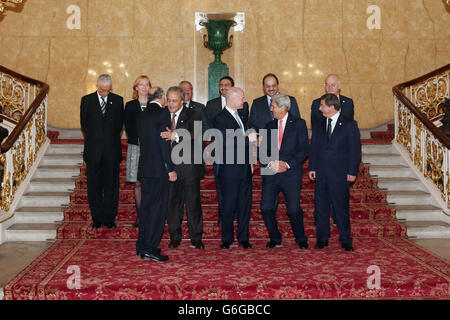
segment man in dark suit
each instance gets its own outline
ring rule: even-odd
[[[220,79],[219,84],[219,90],[220,96],[211,100],[207,102],[205,112],[206,110],[207,128],[214,128],[214,120],[217,115],[225,108],[226,104],[226,94],[230,88],[234,87],[234,81],[230,76],[225,76]],[[218,224],[221,225],[222,216],[223,212],[222,195],[220,188],[220,179],[217,174],[218,172],[216,164],[214,164],[213,168],[215,179],[216,190],[218,201],[218,216]],[[248,122],[249,116],[249,107],[247,102],[244,102],[243,108],[238,109],[238,113],[241,120],[246,127]]]
[[[253,101],[250,113],[249,128],[253,128],[257,131],[261,129],[265,128],[266,124],[274,119],[273,113],[270,108],[271,103],[270,102],[273,96],[279,93],[279,82],[277,77],[275,74],[269,73],[264,76],[262,82],[265,95],[254,100]],[[296,117],[301,118],[297,102],[295,97],[289,96],[291,106],[289,114]]]
[[[341,107],[340,111],[342,115],[352,120],[354,119],[354,106],[353,101],[351,98],[344,96],[340,94],[341,86],[341,81],[339,77],[335,74],[331,74],[326,77],[325,82],[325,89],[326,93],[330,93],[336,95],[339,99]],[[311,107],[311,127],[313,128],[316,124],[321,122],[324,118],[320,109],[320,98],[313,100]]]
[[[309,165],[309,178],[316,181],[315,186],[315,213],[317,242],[315,248],[321,249],[328,245],[328,239],[330,235],[330,221],[329,217],[330,205],[333,205],[336,212],[336,221],[342,247],[347,251],[353,251],[352,240],[350,233],[350,210],[349,206],[350,198],[350,184],[356,180],[361,156],[361,148],[360,133],[356,121],[349,119],[341,114],[339,100],[335,94],[325,94],[320,99],[320,110],[324,116],[323,120],[313,128]]]
[[[184,80],[179,83],[179,87],[181,87],[184,92],[184,101],[183,106],[187,108],[190,108],[194,110],[200,115],[202,123],[202,132],[204,133],[208,128],[208,123],[205,104],[200,103],[192,100],[193,94],[193,87],[191,83],[188,81]]]
[[[180,245],[182,237],[182,221],[183,215],[180,216],[179,211],[186,203],[186,210],[188,221],[188,227],[191,240],[191,247],[203,250],[204,246],[202,242],[203,222],[200,193],[200,181],[204,174],[204,168],[202,162],[202,129],[194,130],[194,121],[201,122],[201,115],[191,108],[183,107],[183,101],[185,101],[184,92],[181,87],[170,87],[167,92],[168,109],[171,116],[171,129],[161,133],[161,137],[171,142],[172,150],[172,159],[178,158],[173,167],[177,173],[177,181],[170,183],[168,212],[167,219],[170,236],[169,248],[175,248]],[[182,129],[187,130],[184,134],[179,131]],[[196,151],[198,153],[196,158],[195,156]]]
[[[300,193],[302,185],[303,166],[303,162],[308,152],[309,143],[306,122],[302,119],[296,117],[289,114],[290,102],[289,96],[280,94],[272,96],[271,107],[274,116],[274,120],[270,121],[265,127],[268,131],[267,135],[268,155],[267,160],[272,159],[268,163],[261,159],[261,166],[266,166],[271,169],[273,174],[263,174],[261,209],[265,224],[269,234],[270,240],[265,247],[272,248],[281,246],[282,236],[278,229],[276,217],[277,205],[276,199],[278,198],[280,191],[283,193],[287,208],[287,212],[296,241],[300,249],[308,249],[307,238],[304,231],[303,212],[300,206]],[[278,153],[275,157],[270,152],[273,148],[272,144],[276,144]],[[270,134],[275,131],[277,140],[272,140],[273,136]]]
[[[123,124],[124,103],[121,96],[111,93],[112,85],[112,80],[110,76],[106,74],[99,75],[97,83],[97,92],[81,97],[80,116],[81,128],[84,134],[84,149],[83,158],[87,166],[87,184],[88,200],[92,217],[94,229],[100,228],[103,225],[109,228],[116,228],[115,221],[119,199],[119,166],[122,159],[121,138],[121,132]]]
[[[160,262],[169,260],[167,256],[161,254],[161,250],[158,247],[163,234],[168,205],[169,183],[176,181],[177,175],[174,170],[171,158],[170,144],[164,139],[160,137],[160,133],[166,129],[171,123],[168,110],[164,108],[165,102],[164,91],[160,88],[156,87],[151,89],[149,97],[150,102],[145,110],[137,120],[137,132],[140,144],[140,154],[138,172],[138,178],[141,183],[142,198],[141,203],[141,209],[138,216],[139,224],[139,228],[138,239],[136,243],[136,252],[142,259]]]
[[[341,81],[339,77],[335,74],[331,74],[326,77],[325,82],[325,89],[326,93],[333,94],[337,96],[339,100],[341,108],[340,113],[344,116],[352,120],[354,119],[354,107],[353,100],[347,97],[340,94],[341,86]],[[320,98],[313,100],[311,108],[311,126],[312,130],[316,124],[320,124],[324,118],[320,109]],[[336,216],[334,208],[332,208],[332,215],[333,223],[336,224]]]
[[[238,114],[238,110],[244,107],[244,94],[241,88],[234,87],[229,89],[226,95],[226,107],[214,118],[214,127],[220,130],[223,138],[222,151],[222,161],[218,160],[218,173],[223,200],[222,231],[222,240],[221,249],[228,249],[234,241],[234,227],[233,223],[235,214],[238,222],[237,238],[239,243],[243,248],[248,249],[252,247],[249,241],[249,223],[251,211],[252,191],[252,171],[250,163],[249,150],[249,139],[246,135],[246,131],[247,127]]]

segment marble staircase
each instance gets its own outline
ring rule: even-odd
[[[450,238],[450,224],[441,221],[444,214],[436,201],[421,181],[409,167],[398,152],[390,145],[363,145],[362,162],[369,165],[371,175],[377,178],[378,182],[378,187],[387,194],[387,200],[390,206],[396,209],[396,214],[399,221],[407,226],[407,235],[411,238],[427,239],[436,238]]]
[[[70,195],[73,191],[75,187],[75,181],[80,173],[80,168],[83,164],[82,155],[82,150],[83,146],[78,144],[51,144],[40,164],[31,181],[16,210],[14,215],[15,223],[6,230],[6,241],[41,241],[54,240],[56,237],[56,231],[64,216],[63,212],[70,202]]]

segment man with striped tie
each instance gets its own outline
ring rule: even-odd
[[[84,136],[84,149],[83,158],[86,163],[87,171],[87,184],[88,200],[93,222],[92,228],[97,229],[103,225],[109,228],[116,228],[115,221],[119,199],[119,166],[122,159],[121,140],[121,132],[123,124],[124,105],[122,96],[111,93],[112,85],[112,80],[109,74],[103,74],[99,76],[97,83],[97,91],[81,98],[80,117],[81,126]]]

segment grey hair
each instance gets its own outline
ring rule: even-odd
[[[288,95],[281,94],[277,94],[272,97],[272,101],[273,101],[279,106],[277,107],[286,106],[286,111],[289,111],[291,107],[291,103],[290,99]]]
[[[180,93],[181,101],[184,101],[185,97],[185,94],[182,88],[178,86],[174,86],[170,87],[167,91],[167,95],[170,92],[178,92]]]
[[[162,88],[158,87],[153,94],[150,94],[148,95],[149,101],[152,101],[163,98],[164,96],[164,90]]]
[[[103,84],[112,85],[112,79],[110,75],[108,74],[102,74],[98,77],[97,84],[101,83]]]

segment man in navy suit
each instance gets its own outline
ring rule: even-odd
[[[271,144],[277,144],[278,151],[278,157],[267,163],[261,163],[262,166],[266,166],[272,170],[274,174],[263,175],[261,210],[270,239],[266,247],[273,248],[281,245],[282,238],[277,225],[276,215],[277,205],[276,201],[281,190],[283,194],[287,207],[287,212],[296,241],[301,249],[308,249],[307,238],[304,233],[303,212],[300,206],[300,193],[302,185],[303,166],[303,162],[308,152],[308,134],[306,124],[304,120],[289,114],[289,110],[291,106],[289,96],[279,94],[272,97],[271,106],[271,110],[275,118],[266,125],[268,150],[271,150]],[[277,140],[272,140],[272,134],[274,129],[277,133]],[[267,159],[273,158],[269,151]]]
[[[350,233],[350,210],[349,206],[350,198],[350,184],[356,180],[361,156],[361,145],[359,128],[356,122],[343,116],[340,111],[340,102],[335,94],[325,94],[320,99],[320,110],[325,118],[313,128],[309,164],[309,178],[316,181],[315,186],[315,213],[317,242],[315,248],[321,249],[327,246],[330,235],[330,221],[329,217],[330,205],[334,207],[336,214],[336,223],[340,236],[339,240],[346,251],[353,251],[352,240]]]
[[[244,93],[241,88],[234,87],[229,89],[226,95],[226,107],[214,118],[214,127],[220,130],[223,138],[222,161],[218,160],[218,173],[222,195],[223,214],[222,219],[222,240],[221,249],[228,249],[234,241],[234,227],[233,223],[235,214],[238,222],[237,238],[240,245],[246,249],[251,249],[251,244],[249,242],[249,223],[251,211],[252,193],[252,172],[250,164],[249,151],[249,139],[246,135],[246,131],[247,127],[238,114],[238,110],[243,108],[244,100]]]
[[[277,76],[274,74],[270,73],[263,76],[263,88],[265,95],[254,100],[251,108],[249,122],[249,128],[253,128],[257,131],[261,129],[265,128],[266,124],[274,119],[273,113],[270,108],[271,103],[270,102],[273,96],[279,93],[279,82]],[[289,114],[296,117],[301,118],[297,102],[295,97],[289,96],[291,106]]]
[[[88,200],[93,222],[92,229],[98,229],[103,225],[109,228],[116,228],[115,220],[119,201],[119,167],[122,159],[121,138],[121,132],[123,124],[124,105],[122,96],[111,93],[112,85],[112,80],[109,74],[103,74],[99,76],[97,83],[97,91],[81,98],[80,115],[81,128],[84,135],[84,146],[83,159],[86,163],[87,169],[87,184]]]
[[[326,93],[334,94],[338,97],[341,107],[340,111],[342,115],[354,121],[354,107],[353,100],[350,98],[340,94],[341,86],[341,81],[339,77],[335,74],[331,74],[326,77],[325,82],[325,89]],[[313,129],[316,124],[321,122],[324,118],[320,109],[320,98],[313,100],[311,108],[311,128]],[[333,223],[336,224],[335,211],[333,207],[332,211],[332,215]]]
[[[141,203],[141,209],[138,216],[139,224],[139,228],[138,239],[136,245],[136,252],[143,260],[151,260],[159,262],[168,260],[167,256],[161,254],[161,251],[158,246],[162,237],[168,208],[169,181],[174,182],[177,178],[171,159],[170,143],[161,137],[160,133],[166,130],[171,124],[169,111],[163,107],[165,103],[164,91],[160,88],[156,87],[151,89],[149,97],[150,102],[137,121],[137,129],[140,145],[140,154],[138,170],[138,178],[141,183],[142,198]]]
[[[352,120],[354,119],[354,107],[353,100],[350,98],[340,94],[341,86],[341,81],[339,77],[335,74],[331,74],[326,77],[325,82],[325,89],[326,93],[330,93],[336,95],[339,99],[341,107],[340,111],[342,115]],[[320,123],[324,118],[320,109],[320,98],[314,100],[311,106],[311,124],[312,128],[318,123]]]

